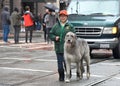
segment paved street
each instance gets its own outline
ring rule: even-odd
[[[119,86],[120,84],[120,60],[117,60],[112,58],[106,59],[108,60],[99,59],[100,61],[95,63],[96,59],[91,59],[91,63],[93,63],[90,65],[91,71],[91,76],[89,80],[86,79],[86,74],[84,74],[84,78],[82,80],[78,81],[76,81],[76,69],[74,69],[75,64],[72,64],[73,69],[72,70],[72,76],[71,81],[70,83],[60,82],[58,81],[57,66],[56,58],[55,53],[53,48],[53,44],[48,44],[44,42],[43,38],[43,34],[40,35],[42,36],[34,37],[33,38],[33,43],[27,43],[29,44],[24,43],[24,37],[20,38],[20,44],[14,44],[12,37],[10,40],[11,43],[9,44],[4,44],[1,39],[0,42],[0,82],[0,86]],[[103,52],[105,56],[106,55],[110,57],[111,57],[111,52],[109,51],[104,51],[100,50],[98,51],[93,51],[96,53]]]

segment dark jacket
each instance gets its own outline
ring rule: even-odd
[[[11,15],[11,19],[14,27],[15,26],[21,26],[21,18],[22,18],[20,14],[18,12],[14,11],[13,12]]]
[[[10,18],[10,14],[8,10],[8,7],[4,7],[2,13],[1,12],[1,17],[2,25],[9,25],[10,23],[9,24]]]
[[[55,48],[56,53],[64,53],[64,39],[67,32],[71,31],[75,33],[75,29],[74,28],[72,24],[71,26],[71,24],[67,22],[64,27],[63,30],[60,23],[58,23],[60,22],[56,23],[53,27],[50,32],[50,37],[53,42],[54,40]],[[59,41],[57,41],[55,40],[56,36],[59,36],[60,37]]]

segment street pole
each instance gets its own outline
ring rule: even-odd
[[[13,0],[9,0],[10,4],[10,15],[13,11]]]
[[[4,0],[0,0],[0,9],[3,8],[3,4]]]
[[[60,0],[59,3],[60,10],[62,10],[66,9],[66,4],[65,0]]]
[[[38,2],[37,1],[35,2],[36,6],[35,9],[36,7],[36,15],[38,15]]]

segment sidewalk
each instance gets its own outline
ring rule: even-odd
[[[33,31],[33,36],[37,36],[36,37],[38,36],[41,37],[41,34],[44,32],[41,30],[39,31]],[[3,33],[1,29],[0,31],[0,41],[2,39],[3,35]],[[20,32],[20,37],[25,37],[25,32]],[[10,33],[9,36],[9,38],[13,38],[14,37],[14,33]]]
[[[14,37],[13,39],[14,35],[15,34],[11,33],[9,35],[9,41],[11,42],[6,44],[6,42],[5,44],[2,38],[2,31],[0,31],[0,45],[3,46],[15,47],[24,48],[28,50],[45,50],[49,51],[54,50],[54,43],[50,44],[47,44],[47,42],[44,42],[43,33],[43,31],[34,31],[33,34],[33,42],[31,43],[25,43],[24,39],[25,37],[25,32],[21,32],[20,35],[20,39],[21,37],[20,42],[19,44],[14,44]]]

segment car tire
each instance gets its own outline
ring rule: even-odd
[[[119,38],[119,42],[116,47],[112,50],[113,56],[115,59],[120,59],[120,36]]]
[[[92,50],[90,47],[90,57],[92,58],[93,57]]]

